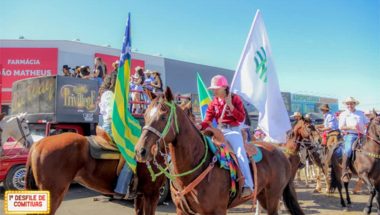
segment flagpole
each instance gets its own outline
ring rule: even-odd
[[[258,17],[260,13],[260,12],[259,8],[256,12],[255,16],[253,21],[244,46],[244,51],[242,53],[238,64],[233,77],[230,88],[233,89],[233,85],[235,81],[237,74],[236,70],[237,71],[239,71],[239,67],[240,68],[245,55],[246,48],[248,44],[250,39],[250,35],[252,34],[254,27],[256,24]]]

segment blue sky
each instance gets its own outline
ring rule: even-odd
[[[0,7],[4,9],[0,14],[0,39],[14,39],[22,35],[27,39],[58,39],[71,40],[78,37],[82,42],[100,45],[110,44],[113,48],[120,48],[127,15],[130,10],[132,17],[132,46],[140,52],[148,54],[161,54],[165,57],[231,69],[236,68],[250,26],[257,9],[262,11],[271,44],[274,60],[279,78],[281,90],[286,91],[332,97],[341,99],[352,95],[361,101],[360,109],[367,110],[373,107],[380,108],[380,0],[290,0],[286,1],[280,0],[273,1],[263,0],[213,0],[203,1],[199,0],[187,1],[182,0],[174,1],[165,0],[133,1],[129,0],[117,1],[106,1],[68,0],[64,1],[20,0],[1,0]]]

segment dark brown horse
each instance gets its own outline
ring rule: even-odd
[[[174,179],[172,185],[172,196],[177,208],[177,214],[191,214],[195,213],[204,214],[213,214],[222,215],[227,213],[227,210],[230,206],[230,173],[214,164],[212,151],[208,150],[202,135],[183,110],[174,104],[172,92],[168,87],[163,96],[152,101],[145,114],[146,125],[136,146],[136,153],[138,161],[143,162],[154,160],[158,154],[166,154],[170,151],[172,166],[170,173]],[[279,201],[282,196],[291,214],[303,214],[297,200],[290,171],[291,169],[289,162],[285,155],[276,147],[267,143],[261,143],[259,145],[263,152],[263,160],[257,164],[257,183],[255,186],[260,204],[267,210],[268,214],[277,214]],[[200,180],[199,184],[188,192],[183,189],[201,175],[206,169],[210,170],[204,180]],[[241,190],[238,190],[237,196],[239,197]]]
[[[364,213],[370,214],[372,209],[372,203],[376,194],[376,199],[378,207],[377,214],[380,214],[380,150],[380,116],[374,110],[372,116],[367,129],[366,137],[367,137],[365,144],[363,146],[356,150],[355,156],[356,156],[352,166],[353,171],[365,182],[369,190],[370,194],[369,199],[367,205],[364,210]]]
[[[375,195],[379,209],[380,205],[380,194],[379,196],[380,188],[380,141],[380,117],[374,110],[372,114],[371,120],[368,126],[366,135],[367,139],[363,145],[356,148],[353,154],[354,158],[355,158],[353,162],[350,166],[352,173],[356,175],[365,182],[370,193],[369,199],[367,205],[364,209],[364,214],[370,214],[372,209],[372,203]],[[350,205],[351,203],[348,188],[349,182],[343,182],[341,178],[342,176],[342,168],[341,164],[342,160],[337,153],[334,153],[331,160],[332,167],[331,176],[331,189],[336,189],[337,188],[340,194],[341,203],[342,207],[345,207],[345,203],[343,197],[341,193],[342,185],[343,184],[346,192],[346,196],[347,204]],[[380,210],[378,209],[376,214],[380,214]]]

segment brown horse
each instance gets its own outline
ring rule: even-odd
[[[352,168],[355,173],[365,182],[369,190],[370,194],[369,199],[367,205],[364,210],[364,213],[370,214],[372,209],[372,202],[376,194],[377,206],[378,204],[377,214],[380,214],[380,164],[380,116],[374,110],[370,122],[368,126],[366,135],[367,139],[364,145],[358,149],[356,149],[355,155],[356,157],[353,163]]]
[[[88,188],[103,194],[110,195],[114,194],[114,189],[117,179],[118,160],[99,160],[91,157],[89,151],[89,143],[84,136],[74,133],[64,133],[62,134],[47,137],[33,144],[30,150],[27,165],[26,188],[30,189],[49,190],[51,197],[51,214],[54,214],[60,205],[71,183],[75,181]],[[138,186],[137,190],[138,194],[135,200],[135,210],[136,214],[154,214],[159,198],[159,190],[166,180],[164,176],[158,177],[155,182],[152,182],[150,175],[145,164],[138,163],[137,168]]]
[[[70,184],[74,181],[90,189],[106,195],[113,195],[115,186],[117,179],[117,171],[123,165],[117,160],[105,160],[95,159],[90,156],[88,139],[81,135],[74,133],[64,133],[62,134],[46,137],[33,144],[30,150],[27,163],[26,187],[28,189],[49,190],[51,197],[51,209],[50,214],[55,214],[69,188]],[[150,215],[154,214],[158,203],[160,189],[167,179],[163,175],[159,176],[153,183],[146,165],[138,162],[136,175],[138,179],[137,196],[135,199],[135,210],[136,214],[143,214]],[[163,158],[159,156],[156,160],[163,163]],[[154,166],[152,171],[159,171]]]
[[[380,117],[374,110],[370,122],[368,126],[366,135],[367,139],[365,143],[361,146],[359,145],[355,150],[353,154],[354,158],[355,158],[353,162],[350,166],[352,173],[356,175],[365,182],[370,193],[369,199],[367,205],[364,209],[364,214],[370,214],[372,209],[372,202],[377,193],[376,201],[377,200],[378,207],[380,207],[380,194],[379,196],[380,188],[380,161],[379,163],[380,155]],[[337,153],[333,153],[331,161],[332,166],[331,177],[331,186],[332,190],[337,188],[340,194],[340,198],[342,207],[346,207],[345,202],[341,193],[342,185],[343,183],[346,193],[346,199],[349,206],[351,203],[350,197],[348,189],[349,182],[343,182],[341,178],[342,176],[342,168],[341,164],[342,160]],[[379,208],[376,213],[380,215],[380,211]]]
[[[282,149],[287,156],[291,164],[292,170],[292,179],[294,180],[296,174],[299,168],[301,159],[299,154],[301,147],[304,147],[304,144],[308,143],[311,141],[312,137],[312,130],[310,122],[302,118],[294,125],[292,131],[288,134],[288,138],[286,142],[282,147]]]
[[[158,154],[166,154],[170,151],[172,166],[169,170],[173,180],[171,186],[173,199],[177,209],[177,214],[216,214],[220,215],[225,214],[230,206],[230,177],[229,172],[214,165],[215,161],[212,152],[208,150],[204,138],[183,110],[174,104],[173,97],[170,88],[166,88],[163,96],[152,101],[145,114],[146,125],[136,146],[136,155],[139,162],[148,162],[155,159]],[[268,214],[278,214],[278,203],[282,196],[291,214],[304,214],[297,201],[296,195],[291,175],[291,168],[288,160],[282,152],[272,145],[267,143],[259,143],[263,153],[263,160],[257,164],[257,183],[255,187],[260,204],[267,210]],[[209,172],[206,177],[190,190],[187,186],[192,183],[201,175],[206,175],[205,169]],[[237,195],[239,198],[241,190],[239,189]]]

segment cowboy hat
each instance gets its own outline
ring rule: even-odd
[[[355,103],[357,106],[359,103],[360,102],[353,97],[347,97],[343,102],[343,104],[351,103]]]
[[[294,112],[294,114],[289,117],[294,117],[298,116],[301,117],[303,115],[299,112]]]
[[[329,105],[327,104],[322,104],[319,109],[322,110],[324,110],[329,111],[330,109]]]
[[[144,74],[152,74],[153,72],[147,69],[147,70],[144,71]]]

